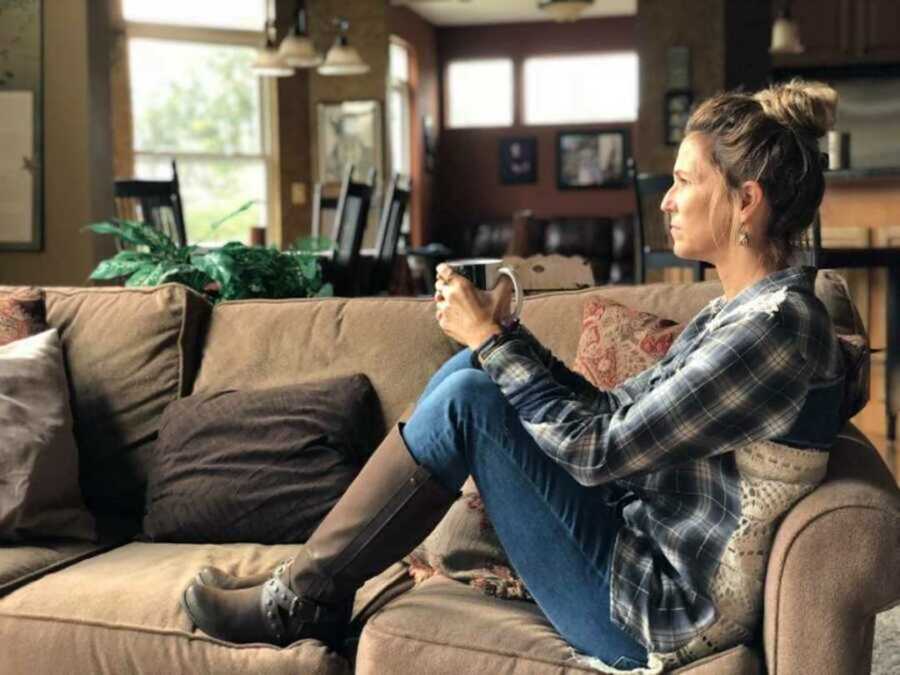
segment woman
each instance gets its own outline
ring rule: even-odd
[[[551,623],[575,649],[620,670],[644,667],[656,671],[750,639],[761,617],[763,575],[776,520],[823,478],[828,449],[846,419],[844,361],[826,310],[813,293],[814,268],[789,266],[796,242],[813,220],[825,189],[817,141],[832,124],[837,95],[828,86],[797,81],[751,94],[726,92],[707,101],[691,116],[674,168],[674,183],[660,206],[670,219],[674,251],[681,258],[709,261],[717,270],[725,291],[690,322],[660,363],[610,391],[598,390],[558,361],[521,325],[505,323],[501,307],[508,307],[508,288],[485,297],[447,266],[438,267],[436,314],[443,332],[468,347],[448,361],[430,381],[408,423],[394,427],[345,494],[303,547],[264,584],[252,586],[225,579],[226,590],[197,582],[186,589],[183,603],[199,629],[227,641],[287,644],[305,636],[338,641],[357,587],[417,546],[443,516],[469,473],[473,475],[491,520],[511,562]]]

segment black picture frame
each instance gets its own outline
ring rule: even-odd
[[[589,129],[560,131],[557,138],[557,188],[564,190],[626,187],[628,181],[627,160],[630,155],[630,135],[627,129]]]
[[[500,183],[504,185],[527,184],[537,183],[537,137],[512,137],[499,139],[499,175]]]
[[[684,130],[690,115],[693,103],[693,93],[689,90],[668,91],[664,98],[664,137],[666,145],[678,146],[684,137]]]

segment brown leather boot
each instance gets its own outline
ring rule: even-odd
[[[194,582],[201,585],[226,590],[233,590],[253,587],[262,584],[272,576],[273,572],[269,571],[247,576],[238,576],[230,574],[216,567],[208,566],[200,569],[195,577]],[[280,564],[290,564],[294,558],[288,558]]]
[[[291,565],[284,564],[261,586],[235,590],[224,590],[193,583],[184,590],[182,602],[197,627],[213,637],[236,643],[263,642],[285,646],[303,638],[317,638],[333,646],[339,645],[349,617],[355,592],[362,584],[408,553],[430,533],[457,497],[433,479],[427,469],[417,464],[405,445],[398,425],[386,437],[341,498],[298,552]]]

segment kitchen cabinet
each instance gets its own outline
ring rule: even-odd
[[[793,0],[790,4],[792,14],[798,25],[801,41],[806,48],[803,53],[773,55],[773,66],[780,69],[786,68],[848,66],[884,63],[900,63],[900,2],[896,0]],[[775,17],[784,5],[784,0],[773,0],[771,16]]]

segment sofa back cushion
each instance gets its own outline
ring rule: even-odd
[[[58,329],[63,345],[80,463],[81,487],[86,504],[92,511],[139,519],[143,511],[146,457],[153,445],[164,406],[189,391],[199,360],[200,335],[211,309],[206,299],[178,284],[169,284],[153,288],[98,287],[94,288],[45,288],[48,326]],[[13,288],[0,288],[0,294],[10,294]]]
[[[378,395],[385,423],[390,426],[399,418],[405,407],[421,393],[430,375],[459,348],[441,332],[434,317],[434,305],[430,299],[384,298],[339,299],[244,300],[220,303],[214,308],[194,391],[198,393],[235,389],[259,389],[361,373],[367,375]]]
[[[686,284],[649,284],[641,286],[605,286],[573,292],[558,292],[527,297],[521,319],[541,342],[563,361],[571,365],[574,361],[581,333],[584,303],[591,298],[606,298],[638,311],[645,312],[680,323],[690,321],[708,302],[722,294],[722,286],[717,280]]]

